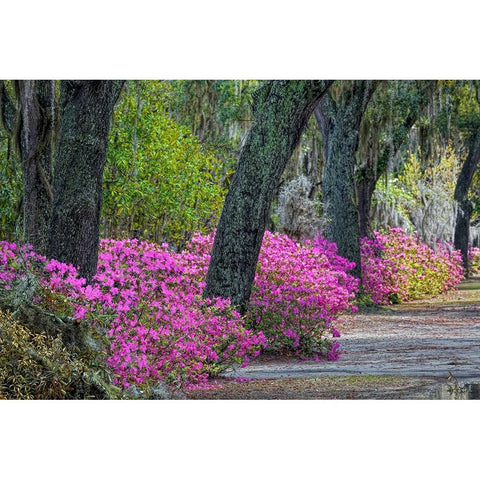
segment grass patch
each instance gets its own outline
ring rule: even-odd
[[[324,376],[312,378],[290,378],[253,380],[246,382],[237,382],[230,380],[222,380],[210,389],[187,392],[187,399],[213,399],[226,400],[230,399],[243,400],[271,400],[276,399],[280,400],[361,399],[378,399],[427,398],[429,390],[436,380],[423,378],[383,375],[350,375],[346,376]]]

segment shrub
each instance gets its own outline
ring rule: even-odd
[[[30,246],[20,247],[2,241],[0,249],[0,285],[9,290],[13,281],[31,272],[40,277],[41,292],[36,294],[35,301],[40,305],[88,322],[104,335],[104,347],[107,351],[107,363],[116,375],[115,383],[126,389],[133,383],[148,391],[159,382],[166,382],[173,388],[188,387],[205,384],[207,378],[233,362],[246,364],[249,355],[256,355],[263,340],[263,333],[254,334],[245,328],[239,314],[230,307],[228,300],[202,300],[201,294],[204,283],[196,281],[197,268],[181,255],[170,252],[167,247],[136,240],[103,240],[100,247],[98,272],[92,285],[85,285],[85,280],[78,277],[75,267],[53,260],[48,261],[32,252]]]
[[[480,275],[480,248],[476,247],[471,247],[469,250],[470,269],[470,273],[473,275]]]
[[[370,294],[374,302],[380,304],[386,304],[406,301],[423,297],[438,295],[455,287],[463,279],[463,270],[460,253],[454,250],[448,245],[437,242],[435,250],[422,243],[415,235],[408,235],[401,229],[391,227],[387,233],[375,232],[375,239],[361,239],[362,271],[363,285],[366,293]]]
[[[312,357],[317,360],[321,358],[336,360],[340,355],[339,344],[334,340],[340,335],[334,324],[339,314],[355,308],[351,304],[359,282],[346,272],[355,265],[336,255],[336,246],[320,238],[304,244],[297,243],[285,235],[266,232],[261,251],[249,308],[249,321],[266,334],[268,348],[275,350],[288,349],[303,357]]]
[[[336,254],[337,250],[335,245],[321,238],[299,244],[286,235],[265,231],[248,310],[246,317],[247,325],[264,333],[267,350],[280,351],[290,351],[303,357],[311,357],[317,360],[324,358],[335,361],[340,355],[339,344],[334,340],[340,335],[334,324],[340,313],[355,309],[352,303],[359,282],[347,273],[354,265]],[[188,247],[190,253],[196,255],[196,265],[202,265],[202,271],[198,271],[200,278],[204,278],[209,262],[209,253],[213,244],[214,233],[208,236],[195,235]]]

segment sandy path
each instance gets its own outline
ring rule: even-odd
[[[329,375],[395,375],[436,378],[440,381],[445,381],[450,372],[458,379],[464,381],[480,381],[480,284],[477,280],[464,283],[458,292],[453,292],[431,300],[416,302],[347,317],[340,327],[342,334],[340,341],[343,352],[342,358],[335,362],[325,362],[299,361],[295,359],[285,359],[265,358],[253,361],[248,367],[237,370],[229,375],[253,379],[296,378],[311,378]]]

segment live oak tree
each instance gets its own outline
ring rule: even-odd
[[[18,91],[19,107],[18,144],[22,166],[24,241],[33,245],[34,250],[41,254],[46,255],[53,197],[52,192],[52,156],[54,129],[55,93],[55,81],[43,80],[26,80],[16,82]]]
[[[63,262],[79,266],[79,274],[89,281],[96,272],[99,240],[99,228],[102,197],[102,180],[108,142],[108,136],[113,109],[123,86],[124,81],[60,81],[60,89],[59,136],[54,169],[53,190],[53,206],[48,247],[48,256]]]
[[[236,170],[232,180],[218,224],[204,291],[204,296],[208,298],[215,297],[230,298],[234,305],[245,311],[250,295],[256,267],[273,196],[281,176],[289,159],[298,143],[302,132],[315,107],[333,81],[303,81],[268,81],[254,94],[254,121],[242,148]]]
[[[323,177],[323,201],[327,219],[325,233],[326,237],[337,244],[339,255],[347,258],[357,264],[351,273],[359,279],[361,275],[361,268],[359,238],[359,218],[356,197],[355,168],[356,160],[355,155],[358,145],[361,120],[369,101],[377,87],[378,81],[368,80],[357,80],[350,82],[343,82],[337,86],[337,91],[330,90],[322,98],[315,109],[315,116],[322,134],[325,151],[325,163]]]

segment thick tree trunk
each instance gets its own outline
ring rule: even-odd
[[[20,103],[19,109],[20,117],[20,123],[18,129],[18,145],[22,164],[24,241],[31,244],[36,252],[45,255],[47,252],[48,236],[53,198],[52,193],[52,159],[55,85],[53,81],[44,81],[26,80],[17,82],[18,96]]]
[[[457,202],[458,206],[454,238],[454,242],[455,248],[461,251],[463,263],[465,270],[465,276],[469,277],[469,270],[468,251],[470,227],[470,220],[473,207],[472,202],[469,200],[468,195],[474,173],[480,161],[480,130],[477,130],[473,142],[466,160],[463,165],[458,178],[454,194],[454,198]]]
[[[216,297],[229,298],[244,313],[249,299],[259,254],[274,192],[287,163],[299,141],[302,132],[315,106],[331,84],[331,81],[269,81],[257,92],[254,102],[254,111],[255,119],[241,152],[237,167],[231,183],[217,229],[204,292],[206,298]]]
[[[354,174],[356,161],[355,156],[358,147],[360,123],[364,112],[378,82],[374,81],[357,80],[353,82],[352,88],[343,92],[338,101],[334,100],[330,94],[325,95],[321,100],[315,110],[315,115],[321,131],[325,147],[325,165],[323,177],[323,200],[327,218],[326,237],[337,244],[339,255],[345,257],[356,264],[352,274],[361,279],[361,265],[359,239],[359,217],[356,198],[356,183]]]
[[[53,186],[53,210],[49,240],[48,257],[79,267],[80,275],[90,281],[96,272],[98,255],[100,214],[102,197],[102,180],[108,142],[108,137],[112,112],[124,82],[120,81],[60,81],[60,125]]]

